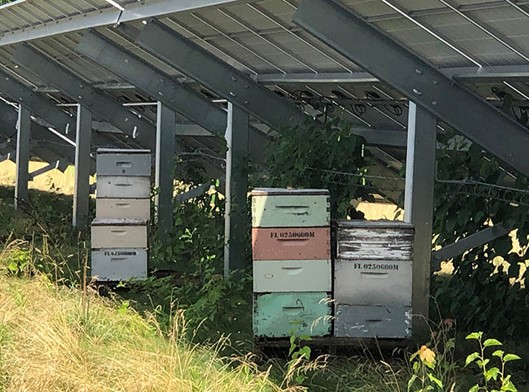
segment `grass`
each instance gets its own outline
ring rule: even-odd
[[[168,335],[163,334],[154,318],[143,318],[124,303],[99,297],[89,290],[84,292],[55,285],[41,275],[30,280],[10,278],[0,274],[0,390],[11,391],[223,391],[275,391],[284,390],[269,380],[267,372],[259,372],[248,358],[232,359],[221,359],[217,354],[222,342],[208,347],[191,344],[185,336],[185,323],[180,312],[176,312]]]

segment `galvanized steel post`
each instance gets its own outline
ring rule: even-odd
[[[224,276],[228,277],[231,271],[244,268],[247,264],[245,257],[246,240],[248,236],[249,225],[247,211],[247,202],[248,180],[247,172],[248,164],[248,138],[249,116],[246,112],[236,107],[232,103],[228,103],[228,117],[226,133],[226,138],[228,147],[226,165],[226,196],[225,221]]]
[[[413,274],[412,305],[413,313],[420,316],[414,318],[413,330],[415,336],[421,336],[427,333],[427,325],[422,316],[428,319],[429,315],[429,300],[430,290],[432,235],[435,167],[436,139],[437,119],[411,101],[409,107],[408,132],[408,141],[406,167],[405,205],[405,221],[413,224],[415,228],[415,234],[413,264]]]
[[[176,113],[160,102],[158,102],[157,109],[157,119],[156,154],[155,177],[155,186],[158,190],[155,200],[156,210],[156,219],[160,233],[163,234],[169,232],[173,225],[173,193],[174,187],[175,153]]]
[[[29,169],[30,147],[30,137],[31,115],[30,111],[22,105],[19,105],[18,113],[17,130],[16,164],[16,179],[14,205],[15,209],[19,208],[21,202],[27,200],[28,194]]]
[[[73,215],[72,226],[79,228],[85,228],[88,224],[90,186],[89,182],[90,176],[91,159],[90,155],[91,147],[92,121],[92,113],[83,106],[79,104],[77,108],[76,135],[75,162],[74,197],[73,198]]]

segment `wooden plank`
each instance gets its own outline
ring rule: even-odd
[[[345,259],[368,260],[410,260],[412,256],[414,232],[412,228],[379,228],[375,227],[357,228],[348,228],[338,227],[337,242],[338,240],[337,254],[338,258]]]
[[[313,337],[309,340],[302,340],[298,343],[302,346],[308,346],[315,349],[328,349],[333,352],[338,349],[351,350],[359,350],[363,353],[366,349],[373,350],[378,350],[382,349],[389,350],[393,350],[397,348],[409,348],[415,350],[416,346],[415,342],[410,339],[367,338],[357,338],[329,336],[327,337]],[[254,345],[255,349],[281,349],[288,350],[290,347],[290,342],[288,338],[276,338],[254,337]]]

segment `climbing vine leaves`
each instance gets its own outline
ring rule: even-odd
[[[524,326],[529,324],[529,291],[524,289],[525,261],[529,255],[528,237],[529,233],[529,195],[524,199],[528,183],[528,178],[509,170],[479,146],[448,128],[438,135],[438,144],[433,227],[433,247],[444,246],[498,223],[511,222],[517,229],[515,236],[503,236],[483,246],[476,248],[453,260],[454,271],[450,278],[436,274],[432,282],[432,292],[441,317],[455,318],[463,330],[485,329],[499,336],[513,336],[525,333]],[[352,199],[372,200],[373,194],[379,193],[369,181],[369,156],[364,139],[351,134],[351,125],[335,118],[324,126],[309,125],[284,129],[275,144],[260,183],[280,187],[326,188],[331,192],[332,218],[342,218],[346,216]]]

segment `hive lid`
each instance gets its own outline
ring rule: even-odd
[[[400,221],[380,220],[338,220],[335,222],[338,227],[351,228],[404,228],[413,229],[414,227],[412,224]]]
[[[252,190],[251,195],[254,196],[282,195],[288,195],[286,196],[297,195],[329,195],[329,191],[325,189],[299,189],[277,188],[256,188]]]
[[[149,154],[152,152],[148,149],[124,149],[104,148],[98,148],[97,150],[97,154]]]
[[[92,221],[92,226],[102,226],[106,225],[113,226],[128,226],[147,225],[148,222],[146,220],[126,218],[97,218]]]

